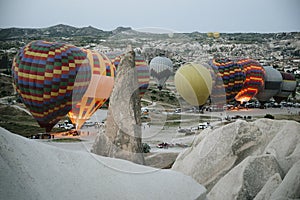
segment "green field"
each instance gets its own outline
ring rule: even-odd
[[[25,137],[29,137],[38,133],[44,133],[45,129],[40,127],[39,125],[34,118],[23,111],[20,110],[8,105],[0,105],[0,126],[4,128],[13,133],[15,133],[21,135]],[[64,129],[60,129],[54,128],[52,130],[53,132],[57,132],[64,131]]]

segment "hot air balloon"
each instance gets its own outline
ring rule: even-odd
[[[218,32],[214,32],[213,35],[214,38],[219,38],[220,37],[220,33]]]
[[[136,53],[135,56],[135,64],[137,72],[137,76],[139,87],[139,96],[142,97],[143,97],[144,93],[146,92],[149,85],[150,77],[149,67],[146,62],[143,56],[139,54]],[[110,52],[105,55],[110,58],[111,62],[115,65],[116,69],[120,63],[121,59],[124,54],[124,52],[117,51],[115,52]]]
[[[12,71],[13,80],[17,91],[20,95],[23,102],[30,111],[32,115],[37,121],[41,127],[45,128],[46,132],[50,132],[54,125],[71,110],[72,106],[80,100],[88,87],[91,76],[90,67],[86,59],[86,54],[81,50],[75,46],[63,43],[40,41],[33,41],[20,50],[14,59]]]
[[[158,57],[154,57],[150,62],[150,74],[156,81],[158,85],[158,88],[161,90],[164,85],[166,81],[173,72],[173,65],[172,61],[168,58],[167,57],[163,57],[157,56]]]
[[[109,97],[112,91],[114,83],[115,71],[115,67],[107,57],[103,54],[95,51],[89,50],[84,50],[87,54],[88,61],[91,67],[92,75],[91,80],[89,86],[86,91],[82,98],[72,109],[68,114],[69,117],[73,124],[76,124],[76,129],[80,129],[86,120],[88,120],[105,102]]]
[[[235,97],[236,100],[242,103],[248,101],[254,97],[257,93],[263,89],[264,85],[265,71],[264,69],[257,61],[249,59],[241,59],[236,61],[237,64],[243,69],[246,76],[246,78],[243,84],[242,88]]]
[[[265,74],[264,88],[255,96],[257,100],[258,100],[263,104],[266,102],[275,95],[277,94],[281,86],[283,80],[280,72],[272,67],[273,66],[264,66]]]
[[[207,36],[209,37],[213,37],[213,32],[207,32]]]
[[[212,79],[209,70],[203,66],[199,64],[193,63],[187,63],[179,68],[176,72],[174,77],[175,85],[177,91],[182,97],[182,98],[190,104],[194,106],[201,106],[205,104],[211,92],[212,88]]]
[[[211,38],[216,38],[216,39],[220,37],[220,33],[218,32],[207,32],[207,36]]]
[[[284,72],[280,72],[283,80],[282,79],[282,83],[279,92],[273,97],[276,102],[279,103],[284,100],[287,100],[290,94],[291,94],[295,91],[297,86],[297,82],[295,78],[292,74]]]
[[[205,63],[202,63],[202,65],[208,69],[212,78],[212,90],[210,96],[211,105],[212,104],[216,105],[219,107],[223,107],[226,102],[226,95],[225,88],[223,84],[223,80],[221,75],[217,69],[212,67],[212,66]]]
[[[124,54],[124,52],[122,51],[112,51],[114,52],[109,52],[105,54],[115,66],[116,70],[117,69],[119,64],[121,60],[121,58]]]
[[[209,63],[210,66],[216,71],[217,75],[217,85],[214,86],[212,97],[219,98],[221,101],[223,92],[223,88],[225,88],[226,98],[226,102],[228,103],[234,100],[235,96],[239,93],[243,85],[245,78],[245,74],[243,68],[239,65],[238,65],[232,60],[226,58],[220,59],[222,58],[218,58],[216,59],[212,59]],[[221,76],[222,80],[219,80]]]
[[[137,72],[137,76],[139,87],[139,96],[142,97],[144,97],[143,96],[147,90],[149,85],[150,78],[150,74],[149,67],[142,56],[140,54],[136,54],[135,57],[135,64]]]

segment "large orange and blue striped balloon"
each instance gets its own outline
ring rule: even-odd
[[[226,102],[228,103],[235,100],[234,99],[235,97],[239,92],[242,89],[245,78],[245,74],[242,67],[238,65],[232,60],[225,58],[219,58],[215,59],[212,59],[209,63],[209,65],[213,68],[217,75],[216,78],[217,78],[213,87],[211,98],[215,99],[219,104],[224,99],[222,96],[224,93],[224,89],[225,87]]]
[[[115,67],[107,57],[102,53],[90,50],[84,50],[87,54],[88,61],[91,67],[92,73],[91,81],[87,90],[80,101],[76,104],[68,114],[68,116],[72,122],[72,123],[76,124],[76,128],[80,129],[86,120],[87,120],[104,104],[109,97],[112,91],[114,83],[114,79],[116,71]]]
[[[244,83],[242,88],[235,97],[236,100],[242,103],[247,102],[253,98],[258,92],[263,90],[264,86],[265,75],[265,71],[263,67],[257,61],[250,59],[241,59],[236,61],[237,65],[239,65],[243,69],[246,76]]]
[[[40,41],[33,41],[20,50],[14,59],[12,70],[13,79],[16,87],[16,91],[20,94],[22,100],[33,116],[37,121],[41,127],[45,128],[47,132],[51,131],[54,125],[71,110],[73,105],[74,105],[81,99],[89,84],[91,76],[91,71],[84,52],[75,46],[63,43]]]

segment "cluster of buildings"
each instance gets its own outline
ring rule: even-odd
[[[154,39],[153,35],[141,37],[126,36],[120,37],[116,40],[113,38],[106,41],[93,47],[94,49],[105,52],[125,50],[126,46],[130,44],[139,52],[143,54],[146,60],[149,61],[154,57],[162,54],[168,57],[173,61],[175,68],[187,62],[206,62],[215,57],[240,58],[250,58],[256,60],[264,66],[272,66],[281,71],[290,72],[296,74],[300,74],[300,33],[283,33],[262,35],[262,39],[258,42],[254,37],[251,41],[244,42],[241,40],[233,40],[234,34],[223,34],[221,33],[219,38],[213,38],[201,35],[202,39],[200,41],[193,35],[181,34],[167,35],[164,37],[161,36]]]

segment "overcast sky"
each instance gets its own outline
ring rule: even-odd
[[[78,27],[91,26],[104,30],[112,30],[119,26],[128,26],[137,29],[151,27],[172,30],[176,32],[191,32],[195,31],[204,32],[214,31],[223,32],[281,32],[300,31],[300,0],[146,0],[52,0],[0,0],[0,28],[15,27],[27,27],[32,28],[47,27],[61,23]]]

